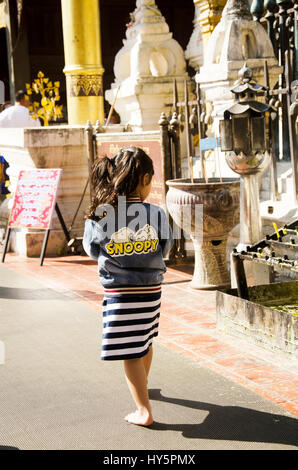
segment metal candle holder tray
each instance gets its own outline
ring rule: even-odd
[[[275,225],[275,231],[272,235],[268,235],[262,240],[256,244],[251,246],[247,246],[246,250],[239,252],[234,248],[232,256],[234,266],[237,285],[238,296],[244,299],[248,299],[248,290],[245,272],[243,264],[244,260],[265,264],[281,271],[288,271],[295,277],[296,273],[298,279],[298,219],[292,223],[284,226],[280,230]]]
[[[289,271],[293,275],[298,274],[298,220],[278,230],[275,224],[275,232],[258,243],[252,246],[248,246],[245,251],[238,253],[235,249],[232,255],[237,285],[237,289],[223,290],[218,290],[216,295],[217,313],[217,328],[227,333],[244,338],[260,346],[293,359],[298,360],[298,280],[260,285],[248,287],[243,263],[246,259],[252,262],[263,263],[272,267],[276,270]]]

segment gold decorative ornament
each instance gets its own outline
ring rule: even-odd
[[[56,120],[63,117],[62,110],[62,105],[55,104],[60,100],[59,87],[60,89],[60,82],[56,81],[52,83],[49,78],[45,77],[43,72],[39,71],[37,77],[33,82],[32,85],[26,83],[26,91],[29,96],[33,94],[41,95],[41,99],[40,103],[34,100],[29,109],[30,113],[31,111],[33,119],[42,118],[44,126],[48,126],[51,120],[57,121]]]

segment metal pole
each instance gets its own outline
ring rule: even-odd
[[[297,79],[298,77],[298,6],[297,2],[295,2],[294,9],[294,40],[293,42],[295,50],[294,57],[294,68],[293,66],[294,74],[294,79]]]
[[[4,245],[2,256],[1,262],[3,263],[5,259],[6,254],[8,247],[9,240],[11,232],[11,228],[8,227],[7,229]]]
[[[169,134],[169,123],[167,118],[164,112],[162,112],[158,123],[160,128],[161,153],[162,159],[162,169],[163,191],[166,198],[167,187],[166,182],[168,179],[172,179],[172,173],[171,150],[171,146]],[[176,240],[169,254],[169,264],[173,263],[175,260],[175,255],[177,251],[177,245]],[[173,220],[169,215],[169,220],[173,228]]]
[[[40,266],[44,265],[43,264],[44,259],[47,245],[50,232],[50,229],[47,229],[44,238],[41,252],[40,259]]]
[[[249,295],[244,266],[243,259],[242,259],[235,254],[233,252],[232,258],[234,269],[235,277],[236,279],[238,296],[243,299],[247,300],[249,299]]]
[[[199,153],[201,165],[201,170],[203,179],[207,182],[208,182],[205,165],[204,153],[201,149],[200,142],[203,137],[205,137],[204,124],[201,120],[202,110],[201,94],[201,90],[199,82],[196,82],[197,107],[198,120],[198,124],[199,146]]]
[[[287,15],[287,7],[289,2],[284,0],[277,0],[276,2],[279,7],[278,15],[279,21],[279,29],[278,33],[279,43],[279,65],[285,67],[286,63],[285,57],[289,42],[288,33],[286,25]],[[282,103],[282,120],[281,125],[282,139],[281,137],[280,142],[282,149],[282,159],[288,159],[290,155],[289,142],[289,133],[286,116],[288,112],[287,107],[287,97],[283,94],[279,96]],[[285,86],[286,79],[285,74],[281,74],[279,86],[282,88]]]
[[[93,190],[91,182],[91,177],[92,169],[94,162],[94,155],[93,134],[93,128],[89,120],[88,119],[85,129],[87,154],[88,162],[88,170],[90,185],[89,184],[90,196],[90,200],[92,204],[93,196]]]
[[[69,242],[71,238],[68,230],[66,226],[62,215],[59,208],[58,204],[56,202],[55,207],[56,213],[57,215],[62,228],[67,241]]]
[[[267,7],[267,12],[265,16],[265,18],[267,22],[267,31],[271,41],[276,58],[278,59],[278,50],[276,38],[274,29],[274,25],[275,17],[274,12],[276,9],[276,4],[275,0],[265,0],[264,5],[266,9]]]
[[[290,113],[291,99],[291,87],[290,76],[291,72],[290,65],[289,54],[286,50],[285,57],[285,73],[287,93],[286,95],[287,103],[287,114],[288,120],[289,138],[289,142],[291,161],[293,177],[293,191],[294,203],[297,204],[298,198],[297,192],[298,186],[298,175],[297,171],[298,161],[296,149],[296,142],[294,136],[294,127],[292,117]]]
[[[172,113],[172,118],[170,122],[170,134],[171,140],[170,138],[171,145],[170,143],[171,149],[171,156],[172,178],[175,179],[177,178],[178,169],[177,166],[177,146],[176,131],[178,127],[179,129],[179,125],[176,112]]]
[[[200,85],[197,81],[196,86],[197,104],[198,123],[198,131],[199,139],[200,141],[203,137],[203,132],[201,120],[202,109],[201,102],[201,90]]]
[[[164,184],[164,193],[166,194],[167,187],[165,183],[167,180],[172,178],[171,158],[170,143],[168,127],[169,123],[164,112],[163,112],[158,123],[160,127],[161,150],[162,158],[162,177]]]
[[[278,192],[277,169],[276,160],[275,143],[274,130],[275,124],[275,120],[273,121],[271,117],[271,112],[269,118],[269,128],[271,148],[270,170],[271,184],[271,193],[273,201],[279,200]],[[268,105],[270,96],[269,94],[270,84],[269,86],[268,65],[266,59],[264,65],[264,83],[266,90],[266,94],[265,96],[266,102]]]
[[[189,171],[191,182],[193,182],[193,170],[192,153],[191,155],[192,150],[191,141],[191,137],[189,125],[189,112],[188,105],[189,107],[188,98],[188,92],[187,81],[185,80],[184,84],[185,104],[185,115],[186,131],[188,162]]]
[[[176,79],[174,79],[173,82],[173,112],[177,112],[177,107],[178,97],[177,86]]]
[[[173,173],[172,176],[174,179],[181,178],[181,167],[180,144],[180,140],[179,129],[180,125],[177,116],[177,114],[174,110],[170,124],[171,148],[172,170]],[[175,240],[175,250],[171,253],[177,258],[185,258],[186,254],[185,247],[185,240],[183,235],[183,231],[181,231],[181,237],[177,240]],[[174,223],[171,217],[170,219],[173,225]]]

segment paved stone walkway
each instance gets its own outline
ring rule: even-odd
[[[221,332],[216,329],[216,307],[214,291],[196,291],[190,288],[189,284],[191,277],[191,266],[169,268],[166,274],[163,289],[160,325],[160,333],[157,341],[161,343],[168,348],[192,359],[197,363],[243,386],[261,396],[277,404],[281,407],[298,416],[298,366],[297,361],[292,361],[287,358],[277,358],[276,354],[259,347],[244,340]],[[75,299],[88,305],[99,312],[103,291],[98,279],[96,262],[85,256],[70,256],[55,258],[45,258],[44,265],[40,268],[38,259],[30,258],[23,259],[12,254],[7,254],[5,261],[5,267],[38,280],[48,287],[65,291]]]
[[[37,260],[21,260],[10,255],[6,263],[0,265],[0,339],[5,343],[5,360],[0,366],[0,450],[16,449],[25,450],[99,450],[93,456],[97,465],[102,463],[101,456],[109,451],[128,454],[132,450],[145,450],[151,456],[155,451],[199,451],[196,463],[210,465],[210,455],[202,455],[201,450],[298,450],[298,424],[296,414],[248,389],[253,380],[250,376],[241,375],[240,365],[247,354],[246,360],[268,366],[269,360],[260,361],[255,352],[242,353],[239,345],[224,339],[214,328],[214,311],[209,297],[210,317],[207,312],[208,302],[200,295],[188,293],[186,276],[175,271],[169,271],[164,289],[165,304],[176,299],[180,306],[175,314],[175,308],[164,308],[160,338],[154,343],[154,356],[149,378],[149,391],[155,423],[148,428],[130,425],[122,418],[135,408],[125,381],[122,361],[112,363],[99,360],[101,319],[98,313],[98,304],[101,296],[96,275],[96,266],[87,259],[74,257],[46,260],[45,266],[40,268]],[[223,351],[224,346],[234,347],[238,368],[217,363],[223,354],[219,355],[216,346]],[[288,387],[283,387],[279,395],[280,404],[288,404]],[[189,322],[190,315],[194,312],[201,321]],[[276,366],[280,372],[281,381],[286,370],[280,365]],[[15,454],[11,457],[26,458],[27,454]],[[224,453],[230,465],[233,456]],[[251,453],[254,464],[256,456]],[[243,374],[252,369],[247,367]]]

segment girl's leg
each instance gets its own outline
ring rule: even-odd
[[[125,374],[129,389],[138,409],[133,413],[131,413],[125,417],[125,420],[133,424],[147,426],[151,425],[153,422],[153,418],[148,394],[147,383],[147,376],[144,364],[143,358],[124,360],[124,364]]]
[[[150,345],[148,352],[145,356],[142,357],[143,361],[147,378],[148,378],[149,373],[152,360],[153,354],[153,347],[154,346]]]

